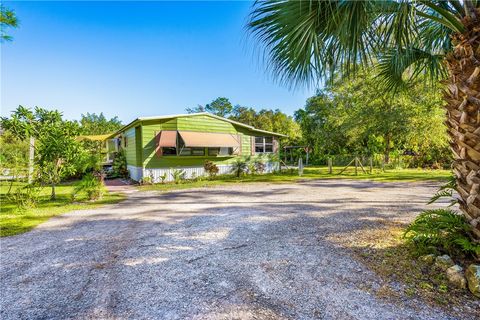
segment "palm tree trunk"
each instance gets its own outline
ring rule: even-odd
[[[480,28],[479,12],[475,15],[467,16],[463,21],[466,28],[464,33],[455,35],[452,40],[455,47],[453,52],[447,55],[446,61],[450,74],[445,95],[447,114],[447,123],[449,134],[451,138],[451,145],[454,155],[453,170],[456,177],[460,208],[469,222],[473,226],[472,237],[480,243],[480,121],[480,40],[478,36]]]

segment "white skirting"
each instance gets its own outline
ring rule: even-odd
[[[165,181],[173,181],[173,174],[174,170],[183,170],[185,173],[185,179],[193,179],[202,176],[207,176],[203,166],[195,167],[187,167],[165,168],[155,168],[143,169],[139,167],[128,166],[128,171],[129,169],[131,179],[136,181],[140,181],[144,177],[152,177],[153,182],[156,183],[162,182],[161,176],[166,175]],[[281,165],[277,162],[269,162],[265,164],[265,173],[271,173],[279,170]],[[218,175],[231,173],[233,167],[230,165],[218,165],[219,171]]]
[[[139,181],[142,179],[143,175],[143,168],[130,165],[127,165],[127,168],[130,174],[130,178],[135,181]]]

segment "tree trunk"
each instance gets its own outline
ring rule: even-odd
[[[55,184],[51,184],[51,200],[56,200]]]
[[[461,210],[473,228],[472,237],[480,243],[480,198],[479,194],[480,182],[480,60],[480,40],[478,36],[480,28],[480,21],[477,14],[473,18],[469,17],[464,18],[463,22],[466,28],[465,33],[453,35],[452,40],[454,47],[453,52],[447,55],[446,61],[449,71],[449,77],[447,89],[445,93],[448,132],[451,138],[451,145],[454,155],[453,170],[456,177],[456,188],[459,195],[459,204]]]
[[[390,160],[390,134],[387,134],[385,137],[385,142],[386,144],[384,154],[384,163],[388,164]]]

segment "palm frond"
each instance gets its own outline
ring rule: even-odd
[[[431,82],[435,82],[446,77],[447,71],[443,63],[444,54],[435,54],[413,47],[407,48],[393,48],[388,50],[379,58],[378,69],[378,74],[379,78],[387,90],[394,90],[401,87],[405,87],[410,83],[417,79],[421,75],[425,75],[430,78]]]

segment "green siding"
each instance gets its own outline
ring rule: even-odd
[[[182,117],[177,118],[177,129],[180,130],[190,131],[222,133],[237,133],[237,131],[234,126],[234,125],[228,122],[213,118],[206,115],[200,115],[202,116]]]
[[[142,157],[143,157],[142,153],[143,148],[142,139],[142,131],[141,126],[137,126],[136,128],[135,126],[135,144],[136,162],[136,166],[141,167],[143,164]]]
[[[125,132],[123,136],[127,138],[127,145],[125,149],[126,155],[127,164],[130,165],[137,166],[136,147],[136,146],[135,128],[131,128]]]

